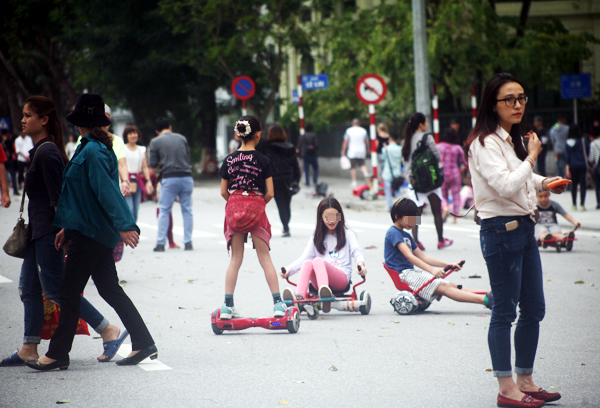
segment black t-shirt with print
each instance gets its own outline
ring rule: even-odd
[[[255,150],[249,151],[245,151],[237,150],[225,158],[219,171],[219,175],[224,179],[228,180],[228,190],[256,191],[266,195],[266,184],[265,180],[273,176],[275,169],[270,159],[263,154]]]

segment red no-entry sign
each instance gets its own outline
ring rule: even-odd
[[[239,99],[244,101],[250,98],[254,95],[256,89],[254,81],[250,77],[246,76],[239,76],[234,79],[232,86],[232,91],[235,96]]]
[[[387,87],[384,80],[379,76],[375,74],[366,74],[358,82],[356,88],[356,92],[360,100],[367,105],[374,105],[380,103],[385,98],[387,91]]]

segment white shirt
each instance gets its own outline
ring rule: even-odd
[[[483,147],[478,138],[473,141],[469,149],[468,160],[474,194],[475,205],[480,219],[487,219],[499,216],[518,216],[529,215],[533,218],[536,208],[536,192],[543,192],[542,183],[545,178],[533,173],[529,161],[522,161],[517,157],[513,147],[511,136],[499,126],[495,133],[485,137]]]
[[[365,129],[359,126],[352,126],[346,130],[344,136],[344,140],[348,140],[348,149],[346,154],[349,159],[365,159],[367,151],[366,142],[368,137],[367,133]]]
[[[17,153],[19,162],[27,162],[27,157],[29,157],[29,151],[33,149],[34,145],[31,137],[27,135],[23,138],[20,134],[15,140],[15,152]],[[24,157],[18,153],[22,153],[26,156]]]
[[[352,257],[357,262],[364,262],[364,257],[361,249],[357,241],[355,233],[351,230],[345,228],[346,244],[338,251],[335,249],[337,245],[337,235],[326,235],[324,240],[325,252],[324,254],[319,253],[314,243],[313,237],[310,238],[305,249],[300,257],[286,268],[289,272],[290,276],[298,272],[305,260],[313,260],[318,257],[323,259],[330,264],[343,271],[350,281],[352,273]]]
[[[136,173],[142,173],[142,166],[146,151],[146,147],[142,146],[137,146],[136,150],[130,150],[128,146],[125,146],[125,155],[129,174]]]

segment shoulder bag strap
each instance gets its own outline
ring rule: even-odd
[[[391,166],[391,162],[389,158],[387,148],[386,150],[384,146],[385,151],[385,155],[388,163],[390,167],[390,171],[393,179],[394,178],[395,178],[393,171],[393,167]]]

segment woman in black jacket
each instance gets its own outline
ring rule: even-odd
[[[285,130],[281,126],[276,124],[270,127],[268,131],[267,141],[265,149],[265,153],[273,163],[277,171],[273,176],[274,186],[274,196],[278,209],[283,228],[283,237],[290,237],[289,224],[291,216],[291,201],[293,193],[290,189],[294,183],[298,184],[301,176],[295,148],[293,144],[287,142],[287,136]]]

